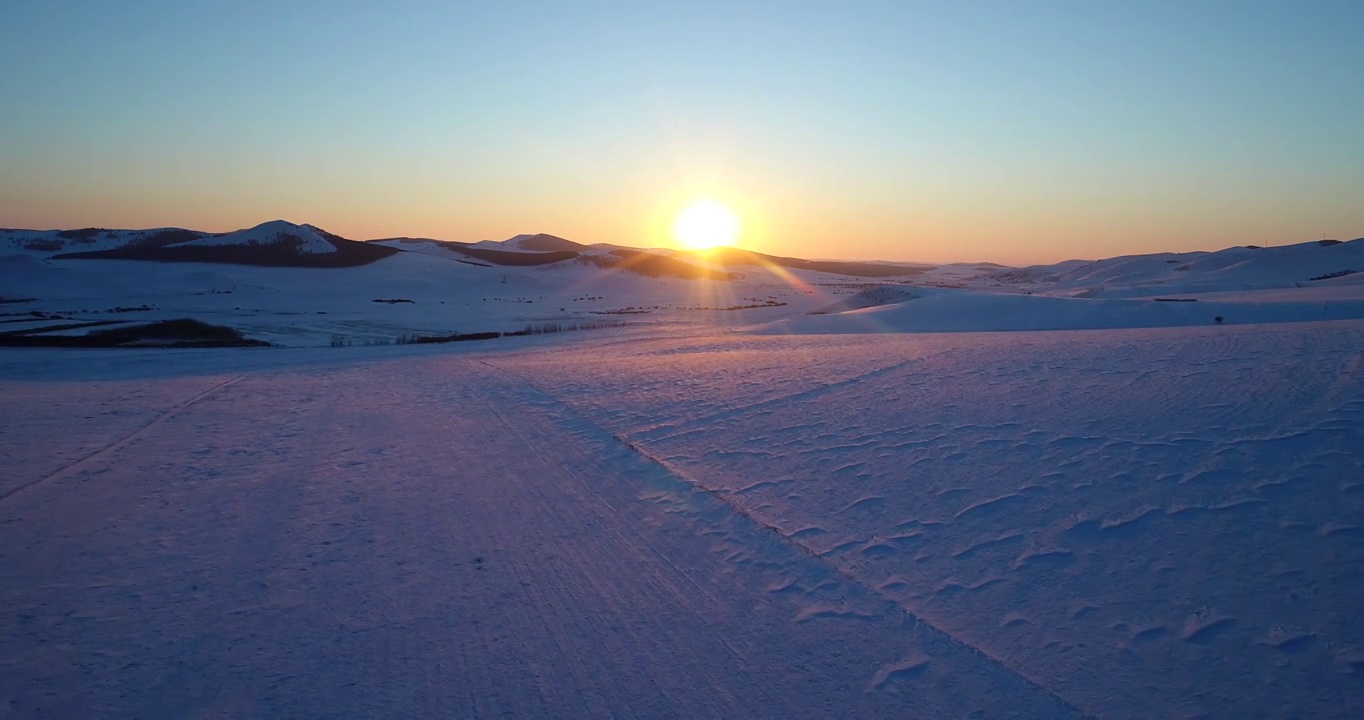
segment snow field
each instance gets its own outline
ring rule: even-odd
[[[1240,717],[1273,707],[1272,714],[1348,717],[1360,711],[1361,640],[1350,608],[1360,582],[1360,511],[1364,498],[1364,359],[1358,323],[1296,326],[894,338],[812,338],[766,346],[755,340],[731,360],[702,353],[672,371],[700,385],[670,390],[638,380],[652,353],[647,349],[616,362],[568,363],[569,372],[539,375],[536,358],[524,357],[524,375],[618,435],[703,485],[930,624],[988,654],[1087,712],[1104,717],[1199,716]],[[778,362],[806,387],[774,388],[763,379]],[[829,358],[857,358],[834,374],[821,365]]]
[[[63,354],[47,351],[8,353],[0,364],[0,456],[8,469],[0,493],[0,697],[14,716],[260,716],[411,715],[835,717],[1352,717],[1364,712],[1364,638],[1355,617],[1364,549],[1359,517],[1364,497],[1364,323],[1339,323],[1028,333],[792,337],[610,332],[481,349],[144,353]]]

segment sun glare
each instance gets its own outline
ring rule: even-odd
[[[673,236],[684,248],[698,250],[708,249],[720,246],[732,245],[739,234],[739,222],[737,217],[730,209],[713,199],[703,198],[692,201],[679,212],[673,224]]]

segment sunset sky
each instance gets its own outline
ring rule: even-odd
[[[822,2],[275,2],[7,0],[0,16],[0,227],[182,227],[227,231],[276,218],[307,222],[355,239],[405,235],[471,241],[544,231],[582,242],[669,245],[672,219],[687,200],[704,195],[732,208],[741,222],[740,246],[802,257],[1021,263],[1364,236],[1364,2],[1357,0],[956,1]]]

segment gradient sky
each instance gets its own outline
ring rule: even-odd
[[[1013,264],[1364,235],[1364,7],[1360,0],[955,1],[823,2],[477,2],[5,0],[0,18],[0,227],[188,227],[222,231],[283,217],[358,239],[402,235],[474,241],[544,231],[582,241],[665,246],[670,218],[687,198],[706,194],[735,207],[745,223],[741,246],[806,257],[995,261]]]

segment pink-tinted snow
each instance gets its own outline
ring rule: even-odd
[[[1065,332],[800,337],[587,333],[569,341],[372,352],[287,351],[109,354],[11,353],[0,359],[0,608],[0,706],[16,717],[318,716],[735,717],[1356,717],[1364,712],[1364,632],[1357,620],[1364,538],[1364,322]]]

